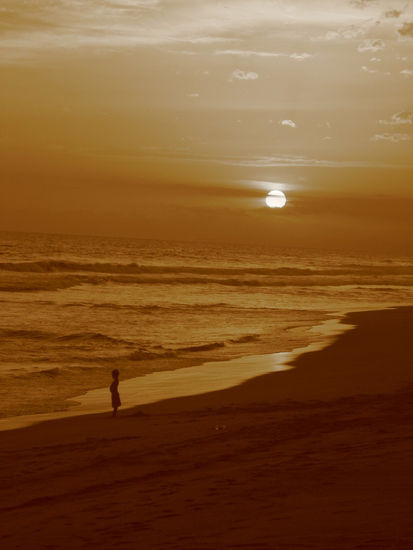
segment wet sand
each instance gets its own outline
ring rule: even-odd
[[[101,414],[45,422],[28,428],[0,433],[1,459],[0,463],[1,503],[0,545],[5,548],[64,548],[225,549],[236,548],[259,549],[407,549],[413,547],[413,481],[410,474],[413,461],[413,369],[411,358],[413,307],[349,314],[344,321],[355,326],[323,350],[306,353],[294,360],[293,369],[261,376],[229,389],[196,396],[168,400],[125,411],[117,420]]]
[[[319,350],[328,345],[333,338],[351,328],[351,325],[341,323],[339,314],[334,314],[334,317],[307,329],[307,339],[315,340],[308,345],[285,352],[245,356],[224,361],[212,361],[176,369],[155,372],[121,381],[122,410],[134,407],[179,397],[190,396],[231,388],[258,376],[292,368],[292,361],[303,353]],[[70,400],[73,406],[67,410],[36,414],[14,416],[0,419],[0,431],[25,427],[41,422],[66,418],[74,416],[107,412],[110,400],[107,386],[99,389],[91,390]],[[111,379],[108,371],[106,382]]]

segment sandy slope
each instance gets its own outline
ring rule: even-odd
[[[353,314],[349,319],[357,326],[324,351],[299,357],[294,370],[263,376],[230,390],[148,406],[139,411],[127,411],[116,421],[102,415],[63,420],[0,434],[1,454],[0,470],[1,502],[0,544],[5,548],[78,548],[269,549],[413,549],[413,476],[413,369],[410,358],[413,307],[394,310]]]

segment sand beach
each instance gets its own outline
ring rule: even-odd
[[[0,541],[3,548],[74,548],[217,549],[244,548],[272,550],[280,548],[337,549],[407,549],[413,547],[411,466],[413,457],[412,423],[413,377],[410,354],[413,313],[412,306],[378,311],[366,311],[347,315],[344,322],[353,326],[325,348],[298,356],[290,369],[255,377],[230,389],[174,399],[123,410],[115,420],[108,413],[67,418],[0,433],[1,462],[0,481],[2,487]]]

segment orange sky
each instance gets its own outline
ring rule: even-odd
[[[3,0],[0,7],[1,196],[0,229],[266,243],[294,246],[325,246],[401,252],[412,251],[411,213],[413,208],[413,1],[381,0],[148,0]],[[265,207],[264,198],[269,189],[282,189],[289,199],[286,209],[274,211]]]

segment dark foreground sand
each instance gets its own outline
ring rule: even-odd
[[[357,326],[323,351],[300,356],[293,370],[263,376],[229,390],[174,400],[127,411],[118,420],[99,415],[49,422],[20,430],[0,433],[0,548],[19,548],[182,549],[339,549],[413,549],[413,380],[412,347],[413,307],[353,314],[346,319]]]

